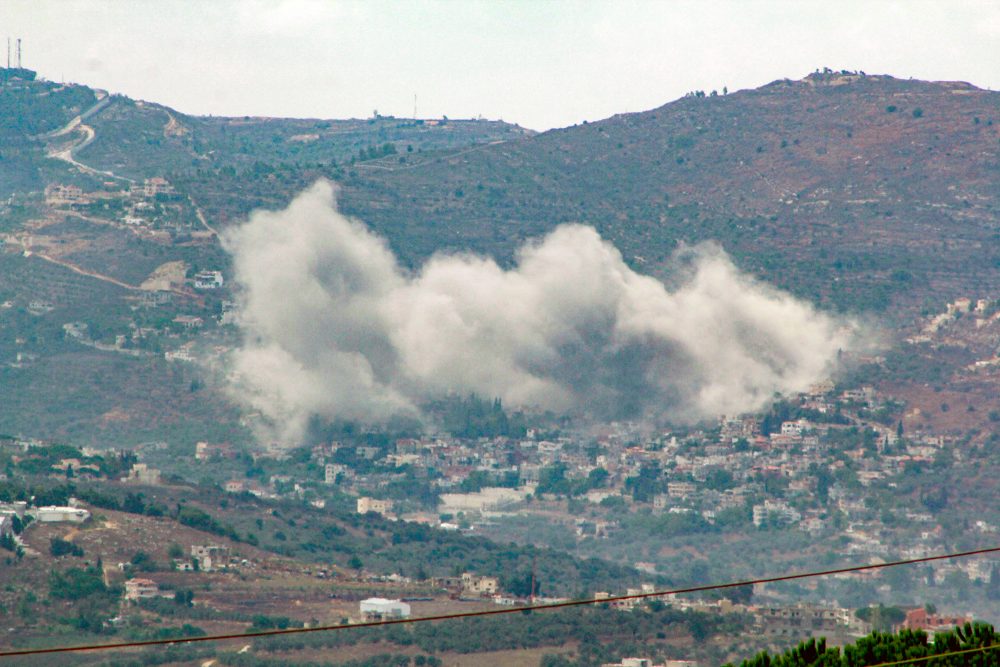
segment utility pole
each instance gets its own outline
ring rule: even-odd
[[[537,556],[533,553],[532,563],[532,567],[530,585],[530,604],[534,606],[535,600],[536,574],[536,560]]]

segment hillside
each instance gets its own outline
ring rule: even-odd
[[[14,79],[0,90],[4,143],[0,182],[10,196],[0,207],[5,252],[0,259],[0,372],[16,397],[0,417],[0,429],[87,442],[176,438],[181,422],[186,438],[248,438],[248,432],[223,398],[194,373],[157,361],[165,353],[228,342],[222,316],[230,286],[211,292],[192,290],[197,272],[231,268],[214,232],[243,219],[253,208],[278,208],[319,176],[339,183],[343,208],[385,236],[401,261],[414,266],[439,250],[472,250],[510,262],[517,246],[565,221],[592,224],[641,272],[666,277],[672,252],[682,243],[718,242],[742,268],[827,309],[876,314],[878,322],[913,330],[919,314],[935,313],[958,296],[991,299],[1000,282],[997,223],[1000,191],[1000,94],[953,82],[925,82],[829,71],[726,95],[693,94],[659,108],[535,135],[516,126],[481,120],[204,118],[80,86]],[[57,415],[35,409],[55,397],[67,408]],[[64,200],[55,186],[81,188],[78,200]],[[87,335],[67,338],[65,326],[87,325]]]
[[[284,500],[260,500],[249,494],[226,494],[217,487],[187,484],[176,478],[164,485],[142,486],[114,480],[119,462],[116,457],[83,457],[87,465],[106,472],[106,479],[57,482],[40,475],[0,483],[0,499],[65,504],[74,493],[92,516],[83,523],[27,523],[16,546],[5,541],[0,550],[0,606],[7,614],[8,637],[0,642],[3,649],[189,635],[200,632],[232,633],[311,624],[337,625],[347,618],[358,619],[358,600],[373,596],[410,598],[418,615],[494,608],[491,599],[463,599],[437,579],[468,571],[494,574],[505,587],[513,587],[535,567],[548,595],[569,595],[599,587],[611,588],[640,581],[638,571],[597,561],[577,559],[553,549],[496,544],[485,539],[354,512],[353,499],[335,498],[323,509]],[[633,634],[633,621],[611,610],[594,610],[551,617],[555,628],[532,639],[469,642],[461,632],[440,627],[423,651],[468,653],[524,647],[569,648],[589,632],[587,624],[609,624],[600,632]],[[299,651],[317,646],[381,643],[378,631],[255,647],[262,651]],[[163,594],[137,604],[122,599],[124,581],[135,577],[155,581]],[[670,636],[685,638],[698,620],[685,613],[667,612],[646,622],[675,626]],[[17,463],[22,470],[75,451],[38,448]],[[217,549],[214,565],[188,566],[195,560],[192,546]],[[720,619],[703,619],[701,627],[712,633],[727,629]],[[388,642],[405,653],[409,644],[396,633]],[[65,662],[35,664],[79,664],[80,656],[65,656]],[[0,450],[8,466],[7,450]]]
[[[580,221],[594,225],[644,271],[657,273],[678,243],[715,240],[754,273],[829,308],[884,311],[895,302],[908,312],[965,290],[979,294],[998,287],[1000,257],[996,249],[1000,188],[1000,95],[961,83],[906,81],[884,76],[826,73],[796,81],[780,80],[759,89],[718,96],[690,96],[654,110],[554,131],[405,170],[358,171],[345,180],[343,206],[388,236],[408,259],[416,261],[441,247],[471,249],[508,258],[521,241],[563,222]]]
[[[229,292],[195,294],[189,279],[201,269],[226,269],[228,260],[214,237],[215,226],[239,219],[255,207],[280,205],[294,190],[289,174],[388,159],[399,165],[426,152],[463,149],[531,132],[499,121],[374,118],[355,120],[190,117],[172,109],[81,86],[57,84],[4,70],[0,90],[0,379],[7,390],[0,418],[0,431],[99,443],[168,438],[175,441],[203,438],[247,440],[250,436],[223,398],[208,391],[196,368],[163,362],[164,353],[217,333],[219,314]],[[226,211],[208,210],[208,219],[182,183],[193,178],[237,200]],[[144,180],[166,176],[179,187],[144,193]],[[66,325],[86,335],[68,337]]]

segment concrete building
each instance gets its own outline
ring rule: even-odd
[[[230,559],[230,548],[216,545],[192,545],[190,551],[192,559],[198,563],[198,567],[201,571],[210,572],[227,566]]]
[[[396,600],[391,600],[383,598],[369,598],[360,602],[360,612],[365,621],[377,621],[393,619],[409,618],[411,613],[411,609],[409,604]]]
[[[327,463],[324,468],[324,484],[335,484],[339,475],[348,476],[351,472],[349,467],[343,464]]]
[[[124,585],[125,589],[124,599],[130,601],[137,601],[141,599],[155,598],[160,596],[160,592],[157,584],[152,580],[141,578],[134,578],[126,581]]]
[[[467,573],[462,574],[462,587],[464,593],[483,596],[491,596],[497,593],[499,589],[499,583],[497,577],[478,576],[472,573]]]
[[[795,606],[757,607],[754,611],[755,624],[759,633],[771,637],[785,637],[799,639],[812,636],[844,634],[850,631],[852,624],[852,617],[849,610],[841,608],[814,607],[807,605],[793,605]]]
[[[663,665],[655,665],[652,660],[648,658],[634,657],[627,657],[616,663],[603,663],[601,667],[663,667]]]
[[[695,494],[697,491],[697,486],[690,482],[669,482],[667,485],[667,496],[671,498],[683,499]]]
[[[149,467],[146,463],[135,463],[130,471],[126,481],[133,483],[151,485],[159,485],[161,482],[161,474],[158,469]]]
[[[931,634],[950,630],[957,626],[962,626],[966,623],[972,622],[972,616],[966,615],[957,615],[949,616],[930,613],[922,607],[907,612],[906,617],[901,627],[908,629],[921,629]]]
[[[796,510],[783,501],[779,501],[765,500],[764,503],[753,506],[753,521],[755,526],[760,527],[769,520],[774,520],[785,525],[798,522],[801,518],[801,514]]]
[[[440,494],[441,503],[439,507],[439,512],[446,513],[495,511],[510,507],[523,501],[527,494],[527,490],[501,487],[486,487],[477,492],[460,494]]]
[[[159,195],[172,195],[176,192],[172,185],[165,179],[161,177],[154,177],[144,180],[142,191],[142,195],[146,198],[152,199]]]
[[[80,205],[84,205],[91,202],[91,198],[84,193],[80,187],[72,185],[52,184],[46,188],[45,193],[46,204],[50,206]]]
[[[18,518],[23,519],[27,509],[27,505],[26,501],[15,501],[7,503],[0,503],[0,512],[8,512],[17,516]]]
[[[195,452],[195,459],[199,461],[209,461],[216,455],[222,458],[230,459],[235,458],[237,454],[233,447],[227,443],[215,444],[211,444],[207,442],[197,442]]]
[[[194,284],[195,288],[205,290],[221,288],[224,284],[224,279],[221,271],[207,270],[198,272],[194,277]]]
[[[83,523],[91,517],[90,512],[84,509],[74,507],[46,506],[29,511],[39,523],[71,522],[72,523]]]
[[[357,512],[360,514],[366,514],[372,512],[385,516],[392,512],[393,504],[392,500],[381,500],[368,497],[359,497],[357,500]]]

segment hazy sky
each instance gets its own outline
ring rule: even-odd
[[[3,0],[0,4],[0,37],[22,37],[25,64],[47,79],[79,82],[163,104],[194,114],[328,117],[367,117],[376,109],[384,115],[412,116],[416,93],[418,116],[500,118],[539,130],[659,106],[693,89],[752,88],[779,78],[798,78],[821,66],[928,79],[966,80],[982,87],[1000,88],[1000,2],[949,0],[786,1],[680,2],[404,1],[216,0]]]

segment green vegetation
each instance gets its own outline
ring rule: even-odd
[[[82,548],[75,544],[58,537],[53,537],[50,541],[50,554],[54,557],[60,557],[66,555],[72,555],[78,557],[83,557],[84,551]]]
[[[336,663],[340,667],[439,667],[443,663],[438,657],[427,655],[415,655],[391,654],[387,653],[361,659],[354,659]],[[331,664],[327,662],[320,663],[309,661],[290,661],[285,658],[271,658],[261,657],[245,654],[223,653],[218,656],[219,664],[235,667],[318,667]]]
[[[897,634],[876,632],[840,649],[827,647],[825,639],[811,639],[779,655],[772,655],[766,652],[739,663],[740,667],[804,667],[808,666],[841,667],[861,667],[882,663],[913,659],[978,648],[992,647],[1000,641],[1000,636],[990,624],[974,623],[945,632],[935,633],[933,641],[929,642],[925,631],[902,630]],[[980,652],[937,659],[926,663],[951,667],[973,665],[992,666],[1000,664],[1000,653],[994,649]]]
[[[450,652],[467,653],[564,645],[567,641],[580,641],[581,663],[550,662],[545,664],[596,664],[627,655],[665,655],[672,647],[668,637],[686,634],[701,642],[718,633],[738,632],[746,627],[746,619],[736,615],[721,617],[672,610],[659,603],[629,613],[603,608],[577,608],[490,617],[464,619],[438,624],[427,623],[358,629],[347,632],[335,632],[256,639],[254,644],[258,651],[276,652],[384,642],[391,645],[416,647],[428,653]]]
[[[444,429],[456,437],[471,438],[504,436],[515,437],[523,437],[526,431],[525,416],[519,412],[509,415],[503,407],[500,399],[485,400],[473,394],[465,398],[452,397],[433,403],[430,407],[431,412],[441,416]]]

